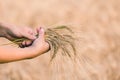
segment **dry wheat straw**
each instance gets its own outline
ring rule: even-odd
[[[51,61],[54,59],[59,50],[61,50],[62,55],[65,55],[71,57],[73,53],[75,56],[76,53],[74,41],[75,40],[73,36],[71,35],[73,35],[73,31],[69,28],[66,26],[56,26],[58,27],[51,28],[47,28],[45,31],[45,37],[46,43],[47,41],[50,45],[51,57]],[[22,43],[25,39],[26,38],[22,38],[20,39],[16,39],[13,41],[12,42],[16,44],[18,44]],[[7,43],[10,44],[12,43]],[[6,43],[5,45],[7,45]]]

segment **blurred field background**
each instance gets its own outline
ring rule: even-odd
[[[0,80],[120,80],[120,0],[0,0],[0,22],[8,23],[13,24],[17,26],[28,26],[34,28],[40,26],[44,26],[44,28],[51,27],[57,25],[63,25],[63,24],[72,26],[71,28],[75,31],[75,35],[78,39],[76,42],[77,55],[74,61],[73,61],[66,57],[59,54],[58,54],[54,60],[51,64],[49,63],[50,59],[50,54],[49,52],[38,57],[30,60],[27,60],[15,62],[4,64],[0,64]],[[0,43],[1,44],[8,42],[7,40],[1,38]]]

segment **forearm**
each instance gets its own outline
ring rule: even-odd
[[[37,49],[32,49],[32,46],[30,50],[30,48],[20,48],[6,47],[0,47],[0,63],[3,63],[15,61],[22,60],[26,59],[33,58],[45,52],[45,50],[41,48],[39,50]]]
[[[21,60],[26,59],[33,58],[44,53],[48,51],[50,46],[49,45],[46,41],[45,43],[44,30],[40,28],[38,31],[38,35],[39,33],[37,40],[36,37],[31,46],[28,46],[24,48],[18,48],[5,46],[1,46],[0,49],[0,63],[3,63],[8,62]],[[10,40],[17,39],[15,38],[19,36],[20,38],[21,36],[20,34],[23,34],[21,33],[19,34],[17,33],[17,29],[16,28],[12,29],[10,26],[9,28],[5,27],[5,31],[4,30],[3,26],[0,26],[1,30],[0,28],[1,31],[0,32],[1,34],[0,35],[4,36],[5,38],[4,34],[5,35],[7,36],[5,37],[8,38]],[[28,45],[25,41],[24,45]],[[6,35],[7,34],[5,33],[9,33],[11,35]],[[13,34],[16,33],[17,35],[16,37],[16,35]],[[27,30],[27,32],[25,34],[29,32]],[[31,38],[29,34],[30,40]],[[4,33],[3,33],[2,32],[6,32]],[[28,37],[28,34],[27,35]]]

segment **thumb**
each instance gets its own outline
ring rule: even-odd
[[[44,41],[44,33],[45,35],[44,29],[40,27],[38,31],[38,39],[41,39],[39,40]]]

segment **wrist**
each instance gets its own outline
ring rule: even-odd
[[[0,37],[5,37],[6,32],[5,31],[5,27],[4,26],[0,24]]]
[[[13,27],[12,25],[4,24],[5,23],[0,23],[0,37],[7,37],[8,31],[13,29]],[[11,25],[12,27],[10,27]]]

